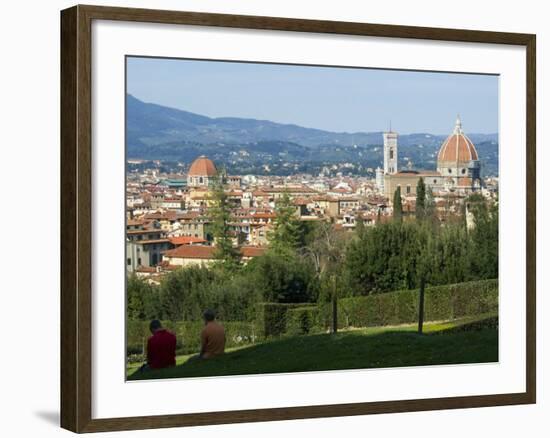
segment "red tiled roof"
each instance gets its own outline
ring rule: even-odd
[[[192,164],[188,172],[188,176],[209,176],[209,177],[217,175],[217,170],[213,162],[205,156],[201,156],[195,160]]]
[[[182,245],[174,249],[164,252],[165,257],[180,258],[205,259],[214,259],[214,255],[216,248],[212,246],[196,245]],[[265,248],[255,247],[241,247],[240,252],[242,257],[256,257],[261,255],[265,252]]]
[[[214,259],[214,254],[215,248],[211,246],[197,245],[181,245],[176,248],[172,250],[169,250],[163,253],[165,257],[180,258],[208,259]]]
[[[263,255],[265,253],[266,249],[261,247],[241,247],[240,250],[242,256],[245,257],[255,257]]]
[[[478,160],[478,155],[474,145],[468,137],[462,133],[455,133],[448,137],[441,147],[438,156],[438,161],[449,162],[465,162],[473,160]]]
[[[196,243],[203,243],[207,242],[206,240],[201,238],[190,236],[180,236],[176,237],[173,237],[169,238],[170,242],[175,245],[188,245]]]

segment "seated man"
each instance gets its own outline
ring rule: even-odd
[[[213,310],[207,309],[203,314],[205,325],[201,333],[201,351],[199,357],[203,359],[206,359],[214,357],[224,353],[225,343],[225,331],[223,326],[215,321],[215,314]]]
[[[153,320],[150,324],[150,329],[152,336],[148,339],[147,348],[147,361],[146,368],[156,369],[168,367],[175,365],[176,337],[173,333],[163,328],[161,322],[158,320]]]

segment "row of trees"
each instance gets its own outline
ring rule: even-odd
[[[173,320],[198,320],[206,307],[214,307],[224,320],[249,320],[253,318],[255,305],[260,302],[302,303],[335,301],[337,297],[372,294],[402,289],[414,289],[426,284],[435,285],[498,277],[498,210],[496,206],[489,207],[482,197],[474,195],[467,200],[468,209],[474,214],[475,228],[468,229],[464,220],[440,225],[434,213],[433,198],[420,181],[417,196],[416,221],[402,221],[402,211],[391,222],[368,228],[358,224],[356,233],[338,232],[326,221],[302,222],[295,214],[295,208],[287,194],[277,202],[275,227],[270,236],[270,247],[265,254],[243,264],[231,243],[230,226],[230,206],[220,185],[215,190],[217,207],[212,210],[218,262],[208,267],[192,267],[181,269],[167,275],[160,286],[152,286],[132,275],[128,281],[128,314],[130,318],[142,319],[159,318]]]

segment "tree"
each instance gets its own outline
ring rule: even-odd
[[[394,220],[398,221],[402,221],[403,211],[402,206],[401,193],[401,189],[399,185],[394,192],[393,203],[393,216]]]
[[[214,183],[212,195],[215,203],[214,207],[210,209],[210,215],[212,222],[212,230],[216,246],[215,255],[216,259],[222,261],[225,267],[230,270],[238,267],[240,260],[240,255],[238,249],[233,246],[233,239],[231,235],[230,223],[231,217],[231,209],[228,200],[228,196],[224,189],[223,179],[219,178]]]
[[[209,307],[216,308],[217,304],[217,298],[211,294],[212,286],[221,274],[216,270],[200,266],[192,266],[175,270],[166,276],[162,281],[160,290],[161,294],[161,302],[163,318],[171,321],[186,320],[200,320],[202,317],[202,312]]]
[[[426,187],[422,176],[418,181],[416,189],[416,199],[415,214],[417,220],[421,220],[425,218],[426,214],[425,207],[426,209]]]
[[[285,192],[281,198],[276,202],[276,217],[273,231],[269,236],[270,243],[273,250],[282,253],[294,252],[303,245],[304,239],[304,231],[296,214],[296,208],[292,203],[288,193]]]
[[[436,208],[434,196],[431,187],[426,188],[425,204],[424,207],[424,212],[425,218],[435,224],[437,218],[436,213]]]
[[[473,194],[466,200],[469,210],[473,213],[474,221],[474,228],[468,232],[472,243],[471,261],[472,270],[477,278],[483,279],[494,278],[498,278],[498,239],[499,235],[498,220],[498,201],[489,207],[484,197],[478,194]]]
[[[430,275],[432,271],[433,265],[432,255],[434,242],[433,235],[425,225],[421,225],[418,241],[418,248],[419,252],[416,263],[417,271],[417,275],[419,286],[419,300],[418,307],[419,311],[418,316],[418,333],[422,335],[423,331],[425,300],[425,290],[426,284],[430,279]]]
[[[243,270],[248,276],[249,282],[265,302],[295,303],[314,302],[317,298],[317,290],[315,276],[312,266],[299,256],[290,252],[284,254],[270,249],[264,255],[252,259]]]
[[[345,240],[342,234],[335,231],[330,223],[322,222],[317,225],[315,230],[313,239],[305,249],[305,253],[312,259],[315,270],[316,276],[323,291],[328,292],[332,305],[332,329],[333,333],[337,332],[338,311],[337,304],[337,300],[339,296],[339,290],[337,277],[341,270],[341,267],[345,252],[344,250]],[[357,233],[360,239],[363,234],[364,227],[361,227]],[[327,293],[324,294],[325,298]]]
[[[161,318],[161,308],[158,288],[148,283],[134,274],[131,274],[127,280],[127,315],[129,319],[147,320],[150,319]]]

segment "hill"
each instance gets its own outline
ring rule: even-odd
[[[269,165],[270,173],[285,174],[295,172],[318,171],[320,167],[336,163],[351,163],[350,172],[357,174],[365,173],[365,169],[382,165],[382,132],[371,132],[339,133],[263,120],[228,117],[212,118],[181,110],[144,102],[128,94],[126,108],[127,112],[126,129],[127,153],[128,158],[155,159],[189,162],[203,153],[216,161],[225,164],[229,171],[244,173],[259,173],[264,165]],[[423,133],[399,135],[400,165],[405,166],[410,160],[416,168],[435,169],[436,154],[446,136]],[[498,174],[498,134],[468,134],[478,150],[486,174]]]
[[[489,327],[487,316],[480,315],[477,319],[459,320],[442,323],[429,323],[425,324],[427,335],[417,335],[415,325],[406,325],[391,327],[378,327],[340,332],[336,334],[326,334],[306,335],[274,340],[227,352],[221,357],[206,361],[185,362],[189,356],[178,357],[176,367],[142,372],[137,371],[139,364],[127,367],[128,380],[252,374],[350,369],[473,363],[498,362],[498,329]]]

